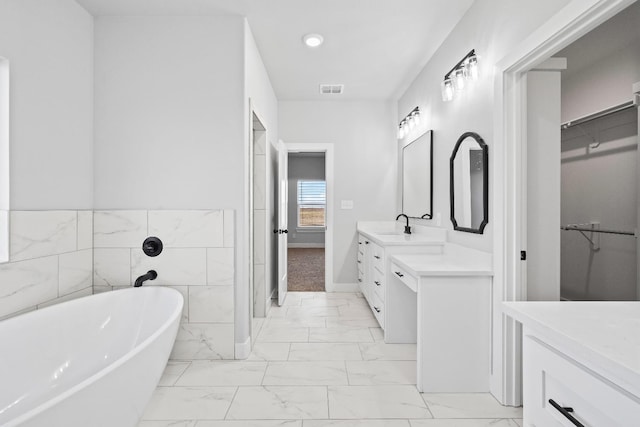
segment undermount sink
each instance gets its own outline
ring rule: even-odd
[[[404,235],[406,234],[402,231],[383,231],[381,232],[376,232],[373,234],[384,235]]]

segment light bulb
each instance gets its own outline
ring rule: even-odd
[[[477,80],[479,74],[477,57],[474,55],[470,57],[469,57],[466,69],[467,75],[467,77],[471,79],[472,80]]]
[[[465,68],[463,64],[460,68],[456,69],[454,73],[453,84],[456,91],[461,91],[464,89],[465,85]]]
[[[411,115],[407,117],[408,129],[411,130],[415,127],[415,121],[414,121],[412,116]]]
[[[447,77],[441,84],[441,90],[442,98],[444,102],[448,102],[452,100],[453,98],[453,87],[451,79]]]
[[[419,125],[420,123],[420,114],[417,110],[412,113],[413,123],[414,121],[415,125]]]

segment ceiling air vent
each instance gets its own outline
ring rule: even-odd
[[[344,85],[342,84],[320,84],[320,94],[341,94],[343,93]]]

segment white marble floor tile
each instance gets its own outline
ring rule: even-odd
[[[311,317],[303,317],[291,318],[287,317],[277,318],[269,318],[264,324],[270,327],[322,327],[322,328],[326,327],[326,320],[331,318],[309,316]]]
[[[358,304],[359,305],[338,306],[337,309],[341,317],[348,318],[366,318],[373,317],[373,314],[371,310],[368,305],[362,304]]]
[[[190,361],[169,361],[166,366],[158,385],[161,386],[173,386],[179,378],[184,372],[191,363]]]
[[[388,386],[330,386],[328,390],[330,419],[385,419],[432,418],[431,414],[424,403],[415,387],[408,385],[392,385]]]
[[[417,351],[416,344],[387,344],[383,342],[377,342],[373,343],[360,343],[358,344],[361,351],[363,360],[411,360],[415,361],[417,356]]]
[[[146,421],[142,420],[136,427],[196,427],[197,423],[197,420],[177,420],[155,421]]]
[[[287,343],[258,343],[260,342],[254,344],[251,352],[247,360],[250,361],[257,361],[261,360],[266,361],[279,360],[283,361],[289,359],[290,346],[293,344]]]
[[[301,300],[300,307],[329,307],[346,306],[350,305],[350,301],[346,299],[336,298],[327,298],[325,299],[314,298],[310,299],[305,299]]]
[[[373,385],[396,384],[416,384],[416,361],[347,361],[346,365],[349,382],[350,385]]]
[[[379,327],[373,327],[375,328],[370,328],[370,331],[374,341],[377,342],[383,342],[384,340],[384,334],[383,330]]]
[[[324,385],[348,385],[347,376],[344,362],[340,361],[315,361],[311,362],[303,361],[288,361],[286,362],[269,362],[266,372],[264,376],[263,385],[313,385],[317,386]]]
[[[225,420],[223,421],[199,421],[196,425],[196,427],[302,427],[302,420],[230,420]]]
[[[378,327],[379,325],[376,319],[372,316],[368,317],[355,318],[333,317],[326,317],[326,327]]]
[[[196,427],[198,421],[194,420],[172,420],[170,421],[141,421],[136,427]]]
[[[335,343],[342,342],[374,342],[369,328],[348,328],[336,327],[334,328],[310,328],[309,338],[309,342],[331,342]]]
[[[329,307],[297,306],[293,307],[289,306],[287,312],[286,317],[293,318],[316,317],[337,317],[339,314],[339,309],[343,306],[337,307]]]
[[[303,327],[279,327],[271,328],[267,326],[264,326],[256,340],[256,342],[308,342],[309,336],[309,328]]]
[[[229,386],[252,385],[261,385],[267,366],[267,362],[255,361],[250,362],[242,361],[222,361],[214,360],[212,361],[193,361],[177,381],[175,386]]]
[[[293,361],[298,360],[304,360],[308,361],[317,360],[333,360],[337,361],[352,360],[362,360],[360,349],[357,343],[292,343],[289,354],[289,360]]]
[[[435,418],[522,418],[522,408],[503,406],[489,393],[425,393],[421,395]]]
[[[413,427],[518,427],[514,420],[506,419],[431,419],[429,420],[410,420],[410,426]]]
[[[328,419],[328,412],[327,391],[326,387],[304,386],[265,386],[263,387],[239,387],[238,391],[227,414],[226,419],[254,419],[258,420],[267,419]]]
[[[303,427],[409,427],[409,420],[305,420],[303,423]]]
[[[237,387],[158,387],[155,392],[143,415],[143,420],[183,420],[206,419],[224,419],[226,413],[230,406]]]

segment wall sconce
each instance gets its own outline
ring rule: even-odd
[[[444,79],[441,84],[441,93],[443,101],[446,102],[451,101],[454,97],[455,93],[460,92],[464,89],[468,81],[478,79],[478,59],[475,53],[475,49],[472,49],[469,53],[450,70],[444,77]]]
[[[416,125],[420,124],[420,114],[419,107],[417,106],[399,123],[398,128],[397,138],[400,139],[404,138],[409,132],[409,131],[414,129]]]

